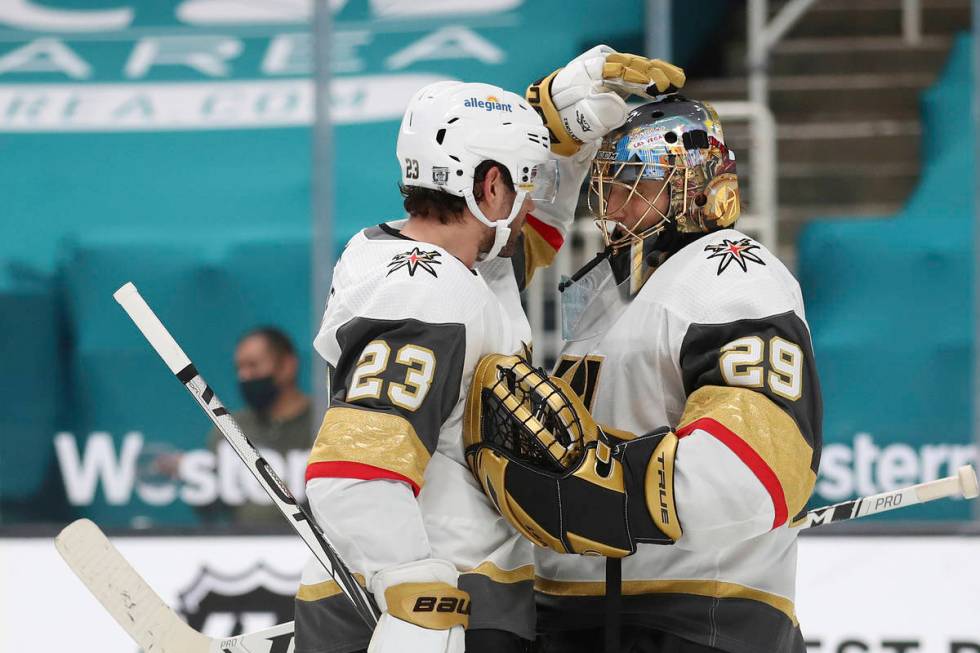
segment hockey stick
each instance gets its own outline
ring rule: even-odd
[[[980,495],[980,488],[975,470],[969,464],[959,468],[956,475],[891,491],[858,498],[853,500],[819,508],[807,512],[800,521],[792,525],[793,528],[804,529],[836,522],[849,520],[948,497],[956,497],[961,496],[966,499],[972,499]]]
[[[55,539],[55,547],[75,574],[116,621],[144,651],[158,653],[291,653],[293,649],[293,621],[231,638],[217,639],[206,636],[190,627],[168,606],[109,541],[96,524],[86,519],[80,519],[66,526]]]
[[[356,580],[333,546],[327,541],[321,529],[312,518],[298,503],[282,480],[261,456],[173,338],[150,308],[132,283],[128,282],[115,292],[114,296],[165,363],[187,389],[225,437],[256,479],[354,606],[359,614],[372,630],[377,624],[379,612],[364,589]]]

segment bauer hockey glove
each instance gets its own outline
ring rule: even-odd
[[[468,593],[457,588],[459,572],[449,561],[436,559],[426,559],[385,568],[374,575],[369,587],[382,612],[369,644],[367,653],[465,653],[465,629],[468,624],[470,601]]]
[[[577,152],[582,145],[600,140],[610,131],[620,126],[628,114],[625,99],[634,93],[648,96],[676,91],[684,85],[686,78],[682,69],[664,61],[618,52],[605,45],[599,45],[578,56],[566,65],[528,87],[526,96],[530,104],[538,111],[551,133],[552,151],[561,156],[569,156]]]

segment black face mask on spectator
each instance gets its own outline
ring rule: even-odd
[[[257,412],[261,413],[265,413],[278,397],[280,392],[280,388],[275,383],[273,376],[269,376],[241,381],[239,385],[241,395],[247,405]]]

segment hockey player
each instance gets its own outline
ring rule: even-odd
[[[534,636],[532,547],[502,520],[465,467],[461,439],[462,403],[478,358],[493,351],[519,352],[530,344],[530,332],[518,295],[536,267],[549,263],[562,243],[594,145],[574,158],[555,159],[550,152],[551,139],[538,114],[521,97],[489,85],[441,82],[422,89],[408,104],[396,145],[408,220],[365,229],[348,243],[334,271],[332,293],[314,346],[333,368],[331,401],[309,460],[306,492],[315,516],[348,565],[360,576],[383,613],[373,634],[358,619],[335,585],[314,561],[306,567],[296,602],[296,653],[345,653],[366,648],[373,653],[424,653],[521,651]],[[558,103],[565,118],[590,120],[590,133],[581,133],[581,142],[597,139],[626,118],[625,102],[601,84],[606,77],[664,89],[683,84],[683,72],[673,67],[601,48],[572,63],[554,89],[565,93]],[[558,167],[571,181],[553,203]]]
[[[740,212],[733,154],[725,145],[719,119],[710,105],[673,96],[638,108],[603,141],[592,166],[589,201],[608,243],[605,251],[562,286],[566,343],[554,373],[581,397],[576,424],[606,423],[581,454],[555,457],[556,441],[574,453],[570,437],[548,437],[550,459],[480,441],[467,449],[472,468],[504,516],[542,548],[536,548],[536,586],[540,653],[590,653],[603,650],[604,558],[568,555],[579,552],[621,558],[622,651],[691,653],[703,651],[803,653],[805,648],[793,607],[797,536],[790,523],[802,512],[814,485],[821,445],[821,395],[799,285],[779,260],[757,241],[731,228]],[[478,373],[472,393],[499,382],[498,375]],[[566,471],[557,473],[540,460],[560,461]],[[479,441],[482,433],[467,433],[467,443]]]

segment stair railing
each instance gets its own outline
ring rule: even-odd
[[[904,41],[909,45],[915,45],[920,43],[922,38],[921,4],[920,0],[902,0],[902,32]]]

